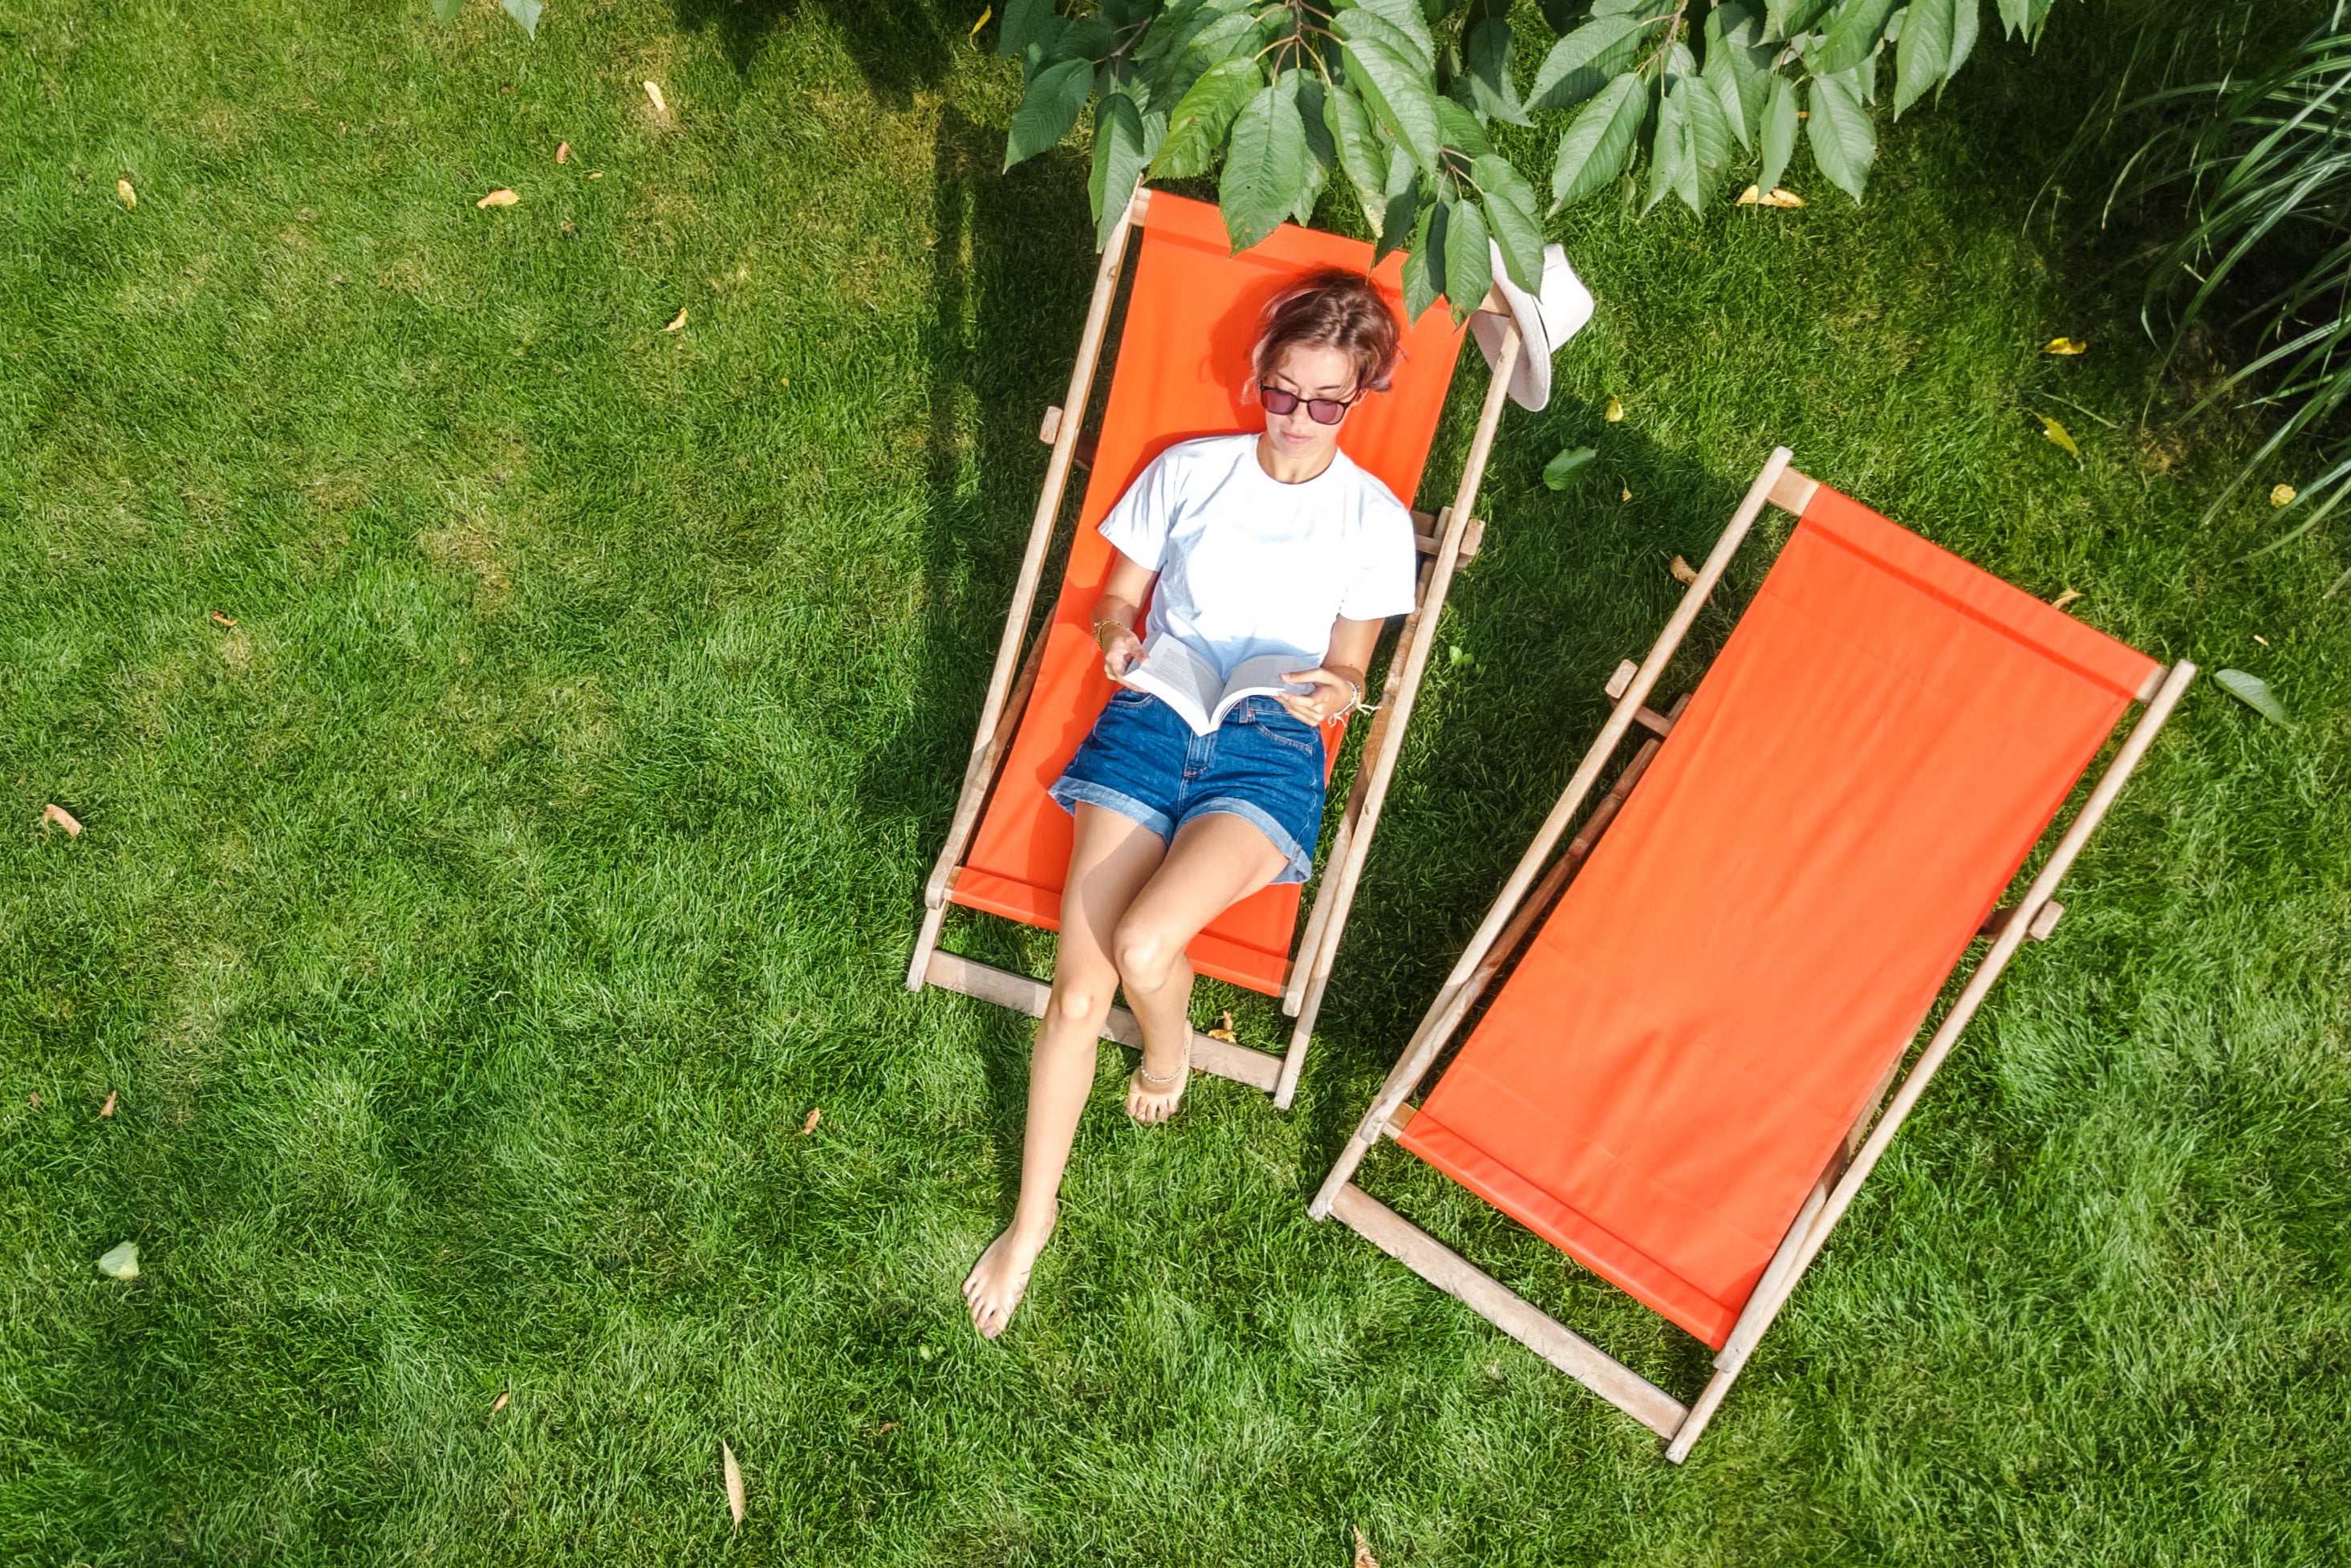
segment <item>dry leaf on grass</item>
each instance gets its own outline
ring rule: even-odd
[[[993,16],[992,6],[985,6],[978,18],[972,26],[967,36],[968,41],[976,47],[979,32]]]
[[[800,1135],[805,1136],[810,1134],[819,1125],[820,1119],[820,1109],[812,1106],[800,1130]]]
[[[44,819],[56,823],[65,831],[69,837],[78,837],[82,831],[82,824],[69,812],[60,806],[51,803],[45,806]]]
[[[877,1430],[877,1435],[886,1434],[900,1427],[901,1424],[895,1420],[881,1424]]]
[[[511,1397],[511,1389],[501,1392],[487,1413],[493,1416],[500,1413],[509,1404]]]
[[[2083,598],[2084,594],[2079,591],[2068,589],[2050,601],[2053,607],[2062,610],[2070,604]]]
[[[1604,417],[1606,422],[1613,423],[1621,422],[1625,417],[1625,409],[1620,397],[1613,394],[1608,400],[1604,412]]]
[[[1359,1525],[1353,1529],[1355,1545],[1352,1568],[1380,1568]]]
[[[1783,208],[1802,208],[1808,205],[1802,197],[1783,187],[1775,187],[1767,193],[1761,193],[1757,185],[1751,184],[1743,190],[1736,200],[1736,204]]]
[[[642,83],[657,116],[665,121],[673,118],[660,86],[648,78]]]
[[[746,1515],[746,1495],[742,1474],[736,1457],[730,1446],[722,1441],[723,1471],[728,1508],[735,1527],[738,1530]]]
[[[2265,648],[2273,646],[2266,638],[2257,632],[2252,635],[2255,642]]]
[[[2036,413],[2043,427],[2046,437],[2074,458],[2079,464],[2082,460],[2081,453],[2074,440],[2063,423],[2048,415]]]
[[[100,1118],[110,1119],[115,1115],[118,1103],[118,1092],[110,1089],[98,1114]]]
[[[37,1092],[34,1092],[28,1094],[28,1108],[37,1111],[42,1107],[43,1102]]]
[[[127,179],[118,179],[116,190],[120,201],[126,209],[135,208],[137,198],[133,187]]]
[[[2293,486],[2282,483],[2273,487],[2269,497],[2273,507],[2282,508],[2292,504],[2296,498],[2298,494]]]
[[[216,623],[227,628],[235,628],[237,624],[236,620],[214,610],[208,612],[211,620]]]
[[[689,313],[687,308],[682,308],[675,317],[662,329],[665,332],[676,332],[686,324]]]
[[[1238,1039],[1234,1018],[1229,1010],[1222,1010],[1219,1026],[1206,1031],[1207,1038],[1231,1043],[1238,1043]]]
[[[605,176],[602,171],[593,171],[589,173],[587,178],[590,180],[600,180]]]
[[[137,1279],[140,1275],[138,1246],[135,1241],[126,1241],[107,1251],[97,1262],[98,1270],[109,1278],[126,1281]]]
[[[556,154],[556,161],[559,166],[568,163],[571,150],[570,145],[567,141],[559,142]]]
[[[1628,502],[1632,499],[1632,493],[1629,488],[1629,485],[1624,484],[1620,480],[1620,501]]]
[[[2076,356],[2086,352],[2088,345],[2086,340],[2078,340],[2061,336],[2051,340],[2043,348],[2043,352],[2047,355],[2064,356]]]
[[[517,204],[520,198],[512,189],[501,188],[489,193],[476,202],[477,209],[511,206]]]
[[[1669,571],[1676,580],[1687,585],[1695,583],[1698,575],[1683,556],[1677,554],[1670,563]]]

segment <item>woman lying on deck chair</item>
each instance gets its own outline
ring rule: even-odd
[[[1177,1108],[1189,1078],[1191,940],[1226,908],[1272,883],[1306,881],[1324,814],[1324,725],[1361,705],[1367,664],[1384,621],[1415,606],[1415,534],[1406,507],[1338,449],[1338,436],[1353,404],[1385,385],[1397,356],[1400,324],[1364,276],[1333,268],[1311,275],[1267,306],[1252,364],[1264,431],[1178,443],[1147,466],[1100,528],[1119,556],[1094,612],[1094,635],[1117,691],[1050,793],[1075,819],[1050,998],[1034,1046],[1019,1196],[1013,1221],[982,1255],[964,1286],[975,1327],[991,1339],[1003,1331],[1056,1224],[1058,1189],[1095,1071],[1098,1040],[1120,987],[1145,1037],[1142,1061],[1129,1080],[1125,1110],[1140,1124],[1164,1123]],[[1169,690],[1194,718],[1136,683]]]

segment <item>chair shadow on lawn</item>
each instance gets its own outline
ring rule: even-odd
[[[714,32],[735,71],[747,74],[772,32],[816,14],[830,23],[877,99],[893,108],[904,108],[916,89],[938,85],[951,63],[949,42],[927,7],[897,0],[674,0],[676,23],[682,30]]]

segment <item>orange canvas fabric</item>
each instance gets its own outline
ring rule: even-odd
[[[1653,765],[1401,1139],[1410,1148],[1683,1328],[1719,1349],[1807,1193],[1916,1032],[1970,939],[2157,665],[2150,660],[1823,486]]]
[[[1097,527],[1152,458],[1176,442],[1261,427],[1262,413],[1245,398],[1259,313],[1270,297],[1310,268],[1329,264],[1370,270],[1369,245],[1286,225],[1251,250],[1231,256],[1222,219],[1215,206],[1155,192],[1150,203],[1094,461],[1037,683],[994,794],[950,894],[953,902],[1056,930],[1072,821],[1047,795],[1112,693],[1091,634],[1092,613],[1115,555]],[[1367,398],[1348,418],[1340,443],[1351,457],[1411,505],[1449,385],[1462,335],[1445,310],[1431,310],[1408,330],[1391,391]],[[1270,994],[1282,988],[1301,889],[1295,884],[1269,887],[1228,910],[1196,938],[1189,955],[1200,971]],[[1400,258],[1393,256],[1371,273],[1402,317]],[[1342,727],[1325,732],[1333,756]]]

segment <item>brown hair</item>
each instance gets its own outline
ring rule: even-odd
[[[1358,391],[1384,391],[1399,355],[1400,329],[1395,316],[1366,275],[1334,267],[1314,270],[1269,302],[1260,319],[1260,332],[1252,358],[1259,381],[1268,378],[1286,350],[1300,346],[1339,349],[1351,355]]]

